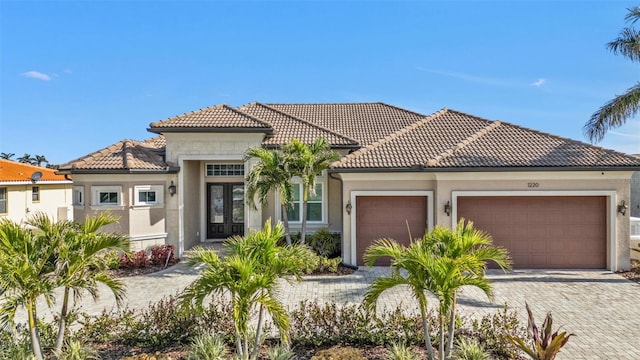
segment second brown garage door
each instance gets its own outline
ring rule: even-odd
[[[457,204],[458,218],[464,218],[473,221],[476,228],[481,229],[492,235],[494,244],[505,247],[510,253],[516,268],[606,268],[606,245],[607,241],[606,230],[606,197],[590,196],[579,197],[575,196],[533,197],[458,197]]]
[[[382,238],[391,238],[406,246],[410,243],[407,221],[413,238],[424,236],[427,222],[427,198],[423,196],[357,196],[356,201],[356,252],[358,265],[364,265],[363,256],[366,249],[376,240]],[[389,265],[389,258],[378,260],[377,265]]]

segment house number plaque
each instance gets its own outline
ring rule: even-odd
[[[528,182],[527,184],[528,188],[537,188],[541,185],[537,182]]]

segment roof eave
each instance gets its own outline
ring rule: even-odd
[[[568,166],[546,167],[466,167],[444,168],[417,166],[412,167],[388,168],[332,168],[327,171],[332,173],[385,172],[512,172],[516,171],[521,172],[564,171],[640,171],[640,166],[596,166],[592,167],[578,166],[572,167]]]
[[[64,174],[128,174],[169,174],[178,173],[180,170],[180,168],[176,166],[172,166],[162,169],[60,169],[57,173]]]
[[[159,127],[155,128],[147,128],[147,131],[158,134],[169,133],[257,133],[272,134],[274,130],[271,128],[255,128],[233,127],[227,127],[223,128],[219,127],[203,128],[204,127],[197,128],[175,127]]]

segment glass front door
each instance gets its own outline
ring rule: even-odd
[[[244,235],[244,185],[232,183],[209,183],[207,187],[207,215],[208,221],[207,234],[207,238],[212,239],[217,239],[226,238],[235,235]]]

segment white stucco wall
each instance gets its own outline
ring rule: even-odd
[[[71,218],[71,190],[72,186],[71,182],[55,183],[38,182],[34,184],[33,183],[14,185],[16,184],[0,184],[0,186],[7,189],[7,214],[0,214],[0,218],[6,218],[19,223],[23,221],[31,215],[40,212],[44,213],[55,221]],[[32,201],[32,190],[35,185],[39,188],[40,196],[40,201]]]

